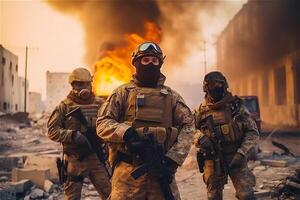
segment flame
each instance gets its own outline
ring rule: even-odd
[[[136,33],[131,33],[124,36],[125,41],[125,45],[118,46],[112,50],[108,50],[104,52],[100,60],[97,61],[94,68],[94,73],[93,88],[95,95],[100,96],[107,96],[117,87],[125,83],[129,82],[135,70],[131,63],[131,57],[132,53],[139,44],[145,41],[152,41],[158,43],[161,41],[161,30],[157,25],[152,22],[145,22],[145,32],[144,37]]]

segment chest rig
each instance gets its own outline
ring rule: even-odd
[[[176,140],[178,133],[177,128],[173,127],[172,97],[171,91],[165,87],[157,88],[153,88],[135,87],[129,94],[127,100],[127,104],[124,119],[125,123],[127,123],[137,130],[138,133],[142,135],[150,132],[153,133],[158,143],[162,143],[166,151],[173,145]]]
[[[85,132],[87,127],[88,127],[94,130],[96,129],[96,125],[97,115],[100,105],[99,105],[95,103],[85,105],[77,104],[73,102],[72,103],[66,104],[68,106],[67,111],[65,124],[66,128],[76,130],[83,132]],[[82,121],[84,120],[87,122],[86,124]],[[84,119],[81,118],[84,117]]]
[[[244,135],[242,122],[237,121],[233,120],[235,115],[238,111],[240,107],[239,106],[236,102],[231,102],[217,108],[212,107],[207,105],[202,105],[199,110],[200,114],[200,121],[208,116],[212,116],[215,125],[216,131],[217,131],[222,134],[223,139],[223,143],[221,144],[225,153],[231,153],[236,152],[238,148],[239,148],[242,141]],[[213,137],[208,129],[202,129],[201,131],[206,135],[209,137]],[[202,126],[200,125],[196,125],[200,127]]]

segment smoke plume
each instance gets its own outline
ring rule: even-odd
[[[213,17],[215,9],[219,6],[225,6],[219,1],[200,1],[160,0],[109,0],[101,0],[97,1],[91,0],[65,1],[60,1],[48,0],[48,3],[59,11],[77,16],[81,21],[85,31],[86,57],[86,62],[91,66],[99,57],[99,51],[111,49],[123,43],[125,34],[132,33],[137,33],[143,36],[144,30],[144,25],[145,21],[152,21],[162,29],[162,40],[161,44],[165,54],[167,55],[168,65],[177,67],[190,52],[198,48],[202,38],[202,31],[199,19],[199,13]]]

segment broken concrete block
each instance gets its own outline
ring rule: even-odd
[[[22,169],[15,168],[12,172],[12,181],[17,182],[24,179],[28,179],[30,180],[36,185],[41,188],[43,188],[45,180],[50,179],[50,170],[48,169]]]
[[[49,179],[55,182],[59,180],[57,167],[56,163],[56,159],[60,157],[59,155],[52,154],[50,155],[33,155],[27,156],[27,158],[24,165],[24,168],[29,169],[39,169],[48,168],[50,171],[50,177]]]
[[[15,200],[16,198],[16,193],[13,187],[9,186],[5,187],[7,186],[2,187],[1,185],[0,190],[0,199],[3,200],[1,199],[6,200]]]
[[[43,198],[44,196],[44,191],[38,188],[34,189],[30,194],[30,198],[31,200]]]
[[[264,165],[268,165],[274,167],[287,167],[288,165],[287,161],[281,160],[275,160],[267,159],[263,159],[262,161],[261,159],[261,164]]]
[[[12,181],[11,186],[15,188],[16,193],[24,193],[31,188],[32,184],[32,183],[29,179],[25,179],[17,182],[13,182]]]
[[[52,192],[54,188],[54,184],[49,180],[45,180],[44,185],[43,189],[44,187],[44,189],[47,193],[51,193]]]
[[[259,198],[264,198],[269,197],[271,193],[270,192],[269,190],[261,190],[254,193],[254,194],[256,198],[261,199]]]

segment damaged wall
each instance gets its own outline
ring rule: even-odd
[[[300,119],[299,108],[300,102],[299,98],[300,94],[299,74],[300,68],[300,12],[300,2],[295,0],[262,1],[254,0],[249,0],[230,22],[219,37],[217,42],[218,62],[219,69],[229,76],[230,88],[236,93],[240,95],[258,95],[261,107],[262,120],[267,123],[279,126],[284,126],[299,127],[300,123]],[[241,80],[241,73],[243,77]]]

